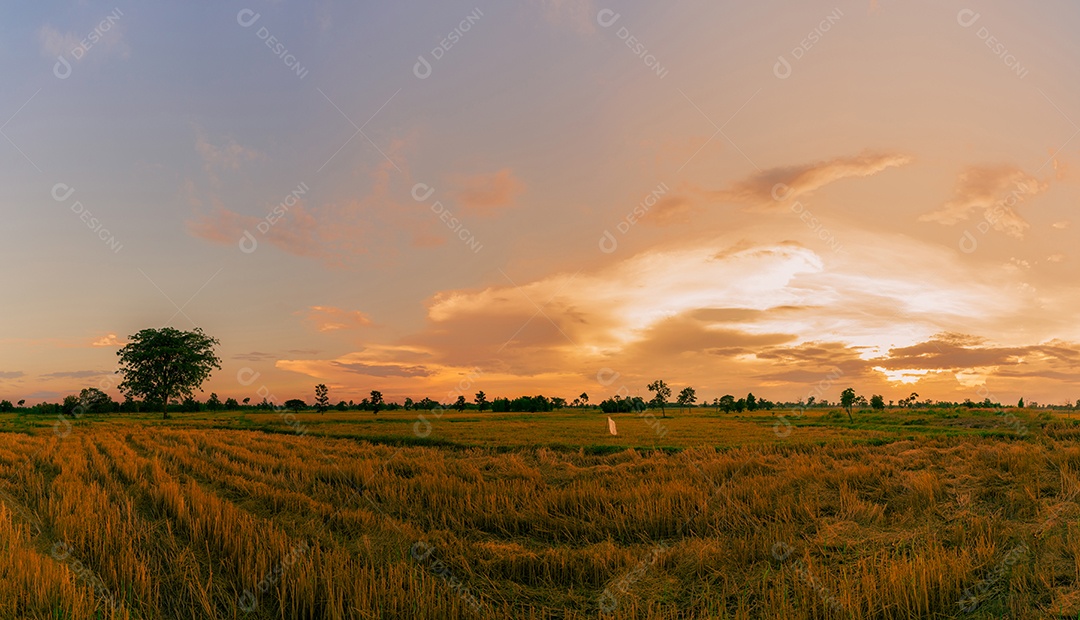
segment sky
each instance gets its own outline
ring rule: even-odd
[[[695,388],[700,399],[751,392],[772,400],[837,399],[845,386],[896,401],[916,391],[922,398],[1060,404],[1080,399],[1080,298],[1076,244],[1078,198],[1080,6],[1061,0],[1031,3],[903,1],[749,3],[538,0],[515,2],[88,2],[11,3],[0,8],[0,199],[4,236],[0,249],[0,399],[54,402],[87,386],[116,392],[116,351],[132,333],[150,327],[201,328],[219,340],[222,364],[200,396],[313,399],[314,384],[328,384],[331,400],[359,400],[377,388],[390,400],[534,394],[599,400],[617,393],[642,396],[653,379]]]

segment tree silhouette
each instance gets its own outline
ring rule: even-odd
[[[719,406],[727,413],[729,413],[734,410],[736,405],[736,401],[733,395],[728,394],[721,397],[718,402]]]
[[[463,412],[466,407],[466,401],[464,395],[459,395],[457,399],[454,404],[454,406],[459,412]]]
[[[697,399],[695,389],[689,386],[681,390],[677,398],[677,402],[680,406],[689,408]]]
[[[746,400],[746,408],[748,411],[752,411],[756,410],[758,406],[758,402],[756,398],[752,393],[748,393]]]
[[[666,417],[666,406],[667,400],[671,395],[671,390],[663,380],[657,380],[647,386],[648,390],[655,393],[655,395],[651,402],[654,406],[660,406],[662,413],[662,417]]]
[[[384,402],[382,392],[373,389],[370,393],[370,403],[372,407],[375,414],[378,414],[381,409]]]
[[[856,395],[853,388],[849,387],[841,393],[841,405],[846,411],[850,422],[853,422],[852,413],[852,407],[856,400]]]
[[[217,394],[212,392],[206,403],[206,409],[209,411],[217,411],[221,409],[223,405],[219,398]]]
[[[326,412],[329,408],[330,404],[328,396],[328,387],[324,384],[319,384],[315,386],[315,409],[321,414]]]
[[[579,396],[580,401],[582,402],[583,406],[588,406],[589,398],[588,394],[584,392]]]
[[[303,400],[297,399],[290,399],[285,401],[284,407],[291,410],[295,413],[299,413],[300,410],[307,408],[307,404]]]
[[[120,361],[119,372],[125,377],[118,387],[125,395],[142,397],[162,404],[163,419],[168,419],[168,404],[170,399],[191,398],[196,390],[210,377],[212,370],[221,368],[220,361],[213,348],[220,343],[197,328],[189,333],[166,326],[160,329],[144,329],[129,338],[128,344],[117,351]]]
[[[483,391],[478,391],[475,396],[475,402],[480,412],[483,412],[486,408],[488,404],[487,400],[486,395]]]
[[[884,410],[885,406],[884,400],[882,395],[872,395],[870,401],[870,405],[873,409],[878,410]]]

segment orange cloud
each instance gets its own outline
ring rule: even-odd
[[[479,215],[492,215],[499,209],[514,206],[517,196],[524,192],[525,185],[515,177],[510,169],[505,168],[493,174],[480,174],[469,176],[459,176],[452,179],[454,186],[452,194],[463,212]]]
[[[355,329],[371,325],[372,321],[367,315],[359,311],[351,311],[329,306],[311,306],[306,319],[314,325],[318,331],[323,332]]]
[[[949,225],[968,219],[975,214],[980,214],[989,226],[1012,237],[1021,238],[1030,226],[1028,222],[1018,215],[1013,207],[1033,196],[1037,196],[1048,189],[1048,183],[1040,180],[1016,167],[1003,165],[972,167],[961,173],[952,199],[937,210],[920,216],[919,220]]]
[[[245,216],[224,208],[219,207],[209,214],[198,214],[195,219],[187,222],[187,230],[194,236],[217,243],[228,244],[238,244],[243,237],[245,230],[254,231],[259,219],[249,216]]]
[[[815,191],[829,184],[842,179],[868,177],[890,168],[903,166],[913,161],[913,157],[902,154],[881,154],[865,153],[854,157],[842,157],[806,165],[775,168],[756,173],[747,179],[736,183],[727,189],[709,193],[714,197],[726,201],[761,206],[795,198]]]
[[[683,194],[660,199],[650,209],[646,217],[642,218],[643,222],[659,226],[666,226],[691,221],[694,215],[700,212],[700,207],[691,199]]]
[[[119,347],[124,345],[125,343],[121,341],[115,333],[110,333],[91,342],[91,346],[96,347]]]

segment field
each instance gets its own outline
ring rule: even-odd
[[[304,414],[197,413],[163,421],[152,415],[85,417],[54,429],[54,418],[0,416],[0,618],[979,618],[1079,617],[1080,611],[1080,445],[1080,425],[1067,414],[1011,410],[1015,419],[980,410],[866,412],[851,426],[840,412],[815,411],[782,426],[769,412],[731,416],[699,408],[655,421],[618,414],[619,436],[608,436],[604,414],[568,410],[545,414],[446,413],[416,432],[417,412]]]

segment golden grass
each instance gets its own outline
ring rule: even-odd
[[[1023,440],[966,437],[920,438],[873,446],[838,440],[824,445],[773,442],[726,449],[700,446],[673,453],[633,448],[606,455],[524,446],[508,452],[486,447],[450,448],[382,445],[342,438],[308,436],[114,420],[77,426],[71,435],[0,433],[0,618],[598,618],[826,618],[1077,617],[1080,570],[1080,455],[1070,422],[1052,423]]]

